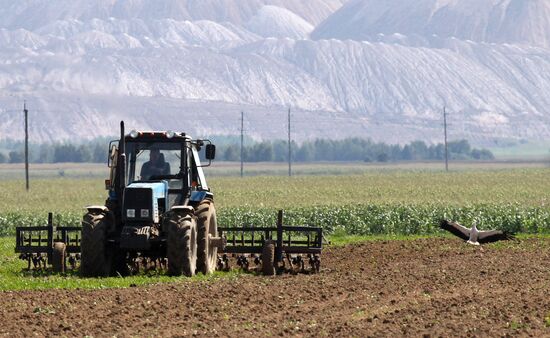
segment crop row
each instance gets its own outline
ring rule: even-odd
[[[533,233],[550,233],[550,207],[527,207],[517,204],[495,205],[446,206],[438,205],[373,204],[363,204],[348,206],[316,206],[292,208],[285,211],[285,225],[313,225],[322,227],[329,234],[337,232],[352,235],[408,235],[431,234],[438,232],[438,223],[442,218],[455,220],[467,226],[471,224],[473,220],[478,219],[480,228],[495,228],[514,232]],[[218,222],[220,226],[274,226],[276,222],[276,210],[272,208],[260,208],[239,207],[218,210]],[[17,226],[27,226],[42,225],[46,223],[47,215],[19,212],[0,213],[0,236],[13,235]],[[54,215],[54,225],[79,225],[82,214],[70,212]]]

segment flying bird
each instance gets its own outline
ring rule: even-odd
[[[509,240],[514,239],[514,236],[508,232],[497,230],[479,231],[477,228],[477,221],[474,221],[471,230],[455,222],[444,220],[440,221],[440,228],[446,230],[463,239],[467,241],[468,244],[474,245],[478,245],[493,242],[504,240]]]

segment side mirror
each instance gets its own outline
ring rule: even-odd
[[[211,144],[207,144],[206,147],[206,152],[205,156],[207,160],[211,160],[210,161],[215,159],[216,148],[215,145]]]
[[[116,167],[117,163],[118,151],[117,147],[112,143],[114,142],[113,140],[110,144],[110,149],[108,159],[108,166],[109,168],[113,168]]]

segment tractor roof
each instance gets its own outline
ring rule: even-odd
[[[168,131],[136,131],[134,130],[125,136],[125,141],[159,141],[168,142],[166,141],[180,142],[184,140],[191,140],[190,136],[183,133],[179,133]]]

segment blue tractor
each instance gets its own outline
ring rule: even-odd
[[[218,248],[223,248],[223,239],[219,237],[213,196],[207,184],[202,168],[199,153],[204,146],[206,159],[210,162],[215,158],[215,147],[209,140],[194,140],[184,133],[166,132],[143,132],[133,131],[126,135],[122,121],[120,141],[111,142],[109,159],[110,177],[105,183],[109,193],[105,206],[89,206],[83,218],[80,246],[81,256],[81,274],[87,277],[125,275],[137,258],[152,261],[167,261],[168,274],[192,276],[197,272],[208,274],[216,269]]]

